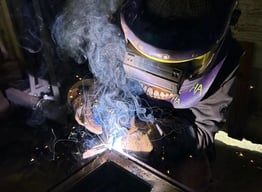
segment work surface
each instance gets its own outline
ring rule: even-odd
[[[43,126],[38,128],[29,127],[23,124],[24,120],[22,115],[14,121],[1,121],[1,148],[0,171],[0,187],[1,191],[18,191],[22,192],[45,191],[56,185],[72,174],[87,163],[87,160],[80,160],[77,155],[64,149],[72,148],[73,143],[69,142],[65,144],[56,146],[56,155],[50,149],[50,138],[51,140],[55,137],[48,127]],[[216,192],[217,191],[251,191],[255,192],[260,190],[262,186],[261,182],[262,174],[262,154],[234,147],[227,146],[226,144],[216,141],[217,153],[217,157],[212,166],[213,177],[208,191]],[[158,168],[166,175],[171,176],[175,173],[170,163],[165,164],[165,161],[159,161],[164,163]],[[54,130],[59,129],[54,125]],[[55,136],[59,139],[59,133]]]

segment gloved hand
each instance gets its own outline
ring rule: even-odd
[[[91,132],[97,134],[102,134],[102,128],[98,125],[96,123],[93,118],[92,112],[90,107],[88,107],[84,105],[78,107],[75,112],[75,119],[77,122],[79,124],[83,126]]]
[[[86,79],[81,81],[80,81],[73,85],[70,89],[68,93],[67,100],[68,98],[68,104],[73,110],[75,114],[75,120],[76,120],[78,124],[83,126],[89,131],[95,134],[102,134],[102,127],[97,124],[93,118],[92,107],[92,102],[94,102],[93,99],[89,99],[92,91],[91,92],[94,81],[91,79]]]

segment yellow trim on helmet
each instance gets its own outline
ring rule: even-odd
[[[212,49],[206,53],[205,53],[202,55],[192,58],[185,60],[166,60],[157,58],[146,54],[140,50],[128,40],[127,41],[127,47],[132,50],[136,54],[154,61],[157,62],[159,62],[165,64],[177,64],[177,66],[178,68],[180,63],[181,68],[186,62],[190,62],[191,60],[191,64],[194,65],[195,70],[194,74],[201,74],[206,68],[213,57],[215,49]]]
[[[205,53],[202,55],[188,59],[184,60],[169,60],[161,59],[154,57],[151,56],[138,49],[135,45],[128,40],[127,41],[127,47],[129,48],[138,54],[147,58],[154,61],[162,63],[168,63],[170,64],[175,63],[173,64],[178,63],[182,63],[194,60],[201,60],[205,61],[209,58],[210,54],[212,54],[213,51],[209,51],[206,53]]]

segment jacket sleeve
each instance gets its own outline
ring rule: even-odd
[[[217,131],[222,128],[226,121],[234,93],[234,84],[236,76],[236,71],[239,65],[236,65],[229,75],[217,84],[215,85],[216,89],[215,89],[202,100],[192,107],[185,109],[172,109],[168,106],[164,106],[164,103],[150,104],[153,106],[163,106],[159,116],[159,110],[156,114],[156,122],[164,131],[169,137],[165,139],[171,139],[175,143],[169,142],[168,146],[169,144],[176,148],[176,151],[179,157],[181,154],[188,155],[190,154],[195,155],[213,148],[214,136]],[[168,134],[172,132],[174,134]]]
[[[205,99],[201,101],[196,105],[190,109],[194,116],[194,123],[193,127],[191,127],[195,129],[190,131],[190,135],[194,138],[197,150],[201,150],[204,149],[214,142],[214,136],[217,131],[223,126],[226,121],[229,108],[233,98],[233,92],[235,76],[232,75],[216,92],[212,95]]]
[[[169,119],[169,125],[172,124],[172,128],[176,133],[174,139],[174,146],[178,155],[176,156],[186,155],[186,156],[190,154],[195,155],[201,154],[202,152],[213,153],[214,136],[217,131],[222,128],[226,121],[229,108],[233,98],[232,93],[233,93],[235,76],[232,76],[214,93],[200,102],[194,106],[188,109],[175,109],[172,120]]]
[[[222,128],[226,121],[228,116],[228,112],[234,95],[234,83],[236,78],[237,70],[239,66],[241,56],[243,55],[244,51],[237,41],[236,42],[233,38],[229,47],[229,53],[225,62],[215,81],[211,87],[205,98],[198,103],[190,109],[194,117],[193,130],[190,131],[191,135],[194,139],[196,147],[196,149],[201,150],[206,149],[210,144],[214,143],[214,138],[215,134],[218,130]]]
[[[164,127],[167,134],[171,131],[175,132],[175,136],[171,138],[174,142],[174,147],[186,155],[191,154],[196,154],[202,151],[205,151],[213,148],[214,138],[216,132],[223,127],[227,119],[230,107],[234,94],[234,84],[240,59],[243,54],[243,50],[239,44],[235,41],[233,39],[228,49],[230,50],[222,67],[212,85],[202,100],[192,107],[185,109],[172,109],[164,110],[166,114],[161,115],[165,117],[165,120],[160,116],[157,123]],[[169,108],[162,103],[157,106],[164,106],[164,108]]]

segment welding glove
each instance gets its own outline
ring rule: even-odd
[[[75,119],[78,124],[84,127],[89,131],[92,133],[97,134],[97,135],[102,134],[102,127],[98,125],[95,121],[93,116],[92,107],[95,102],[93,97],[92,96],[92,88],[94,83],[94,79],[84,79],[86,80],[79,81],[76,83],[69,89],[67,97],[67,102],[70,108],[72,108],[72,109],[75,114]]]
[[[102,134],[102,127],[101,127],[94,121],[92,112],[91,111],[91,107],[90,107],[83,105],[79,107],[78,107],[75,112],[75,120],[76,120],[78,124],[83,126],[88,130],[93,133],[98,135],[101,134]]]

